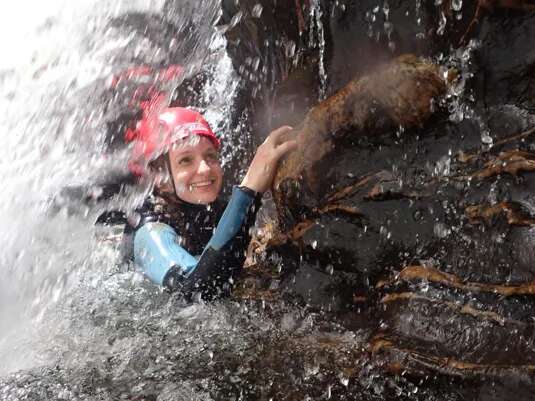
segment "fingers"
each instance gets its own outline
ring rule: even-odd
[[[295,140],[289,140],[279,145],[275,148],[276,156],[277,154],[277,159],[279,159],[291,151],[295,150],[298,146],[298,142]]]
[[[294,129],[290,126],[282,126],[277,129],[271,132],[267,139],[267,140],[271,141],[275,144],[278,144],[284,141],[284,136],[289,133]]]

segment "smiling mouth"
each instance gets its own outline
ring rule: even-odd
[[[208,187],[214,184],[215,183],[215,179],[210,179],[212,180],[206,180],[194,183],[191,183],[189,186],[190,191],[194,190],[195,189],[200,189]]]

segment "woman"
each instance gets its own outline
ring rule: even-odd
[[[239,186],[235,186],[228,204],[224,205],[219,198],[222,186],[223,176],[218,153],[220,144],[206,120],[197,112],[186,108],[175,107],[165,109],[153,118],[146,118],[139,123],[136,130],[127,132],[127,137],[134,141],[133,156],[130,165],[131,170],[141,175],[148,170],[156,174],[155,186],[152,194],[139,211],[140,219],[131,219],[126,233],[133,243],[134,261],[151,281],[170,290],[179,290],[188,295],[198,291],[206,300],[220,294],[242,268],[249,239],[249,228],[253,224],[262,194],[270,187],[280,158],[297,146],[296,141],[283,139],[292,128],[285,126],[272,132],[258,149],[244,178]]]

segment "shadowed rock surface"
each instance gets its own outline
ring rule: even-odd
[[[447,376],[480,381],[502,389],[493,394],[465,395],[467,399],[507,399],[511,388],[507,383],[518,382],[523,389],[531,387],[535,360],[532,350],[535,339],[533,321],[535,265],[534,241],[535,207],[533,169],[534,100],[531,52],[524,48],[527,37],[534,38],[532,5],[522,2],[479,2],[465,6],[459,19],[452,1],[436,7],[425,1],[418,11],[412,5],[390,2],[388,12],[352,2],[344,10],[322,2],[324,26],[329,25],[324,56],[330,88],[332,97],[312,107],[295,129],[300,132],[300,147],[280,168],[274,195],[279,220],[267,218],[268,222],[255,243],[258,266],[244,279],[241,296],[247,298],[277,299],[279,293],[293,295],[320,308],[350,311],[356,315],[369,310],[371,360],[388,372],[422,378]],[[458,71],[451,88],[440,101],[437,95],[444,93],[443,80],[413,78],[421,92],[411,91],[381,75],[390,68],[402,77],[394,61],[397,51],[409,49],[419,55],[436,56],[442,51],[442,74],[452,66]],[[391,37],[396,50],[384,51],[385,31],[378,34],[381,39],[374,42],[357,33],[364,27],[344,21],[351,15],[367,22],[367,15],[376,15],[370,25],[396,20]],[[457,48],[471,39],[480,40],[470,56],[465,47],[458,50],[459,59],[443,59],[448,47]],[[389,107],[399,95],[415,108],[400,107],[401,113],[389,113]],[[469,108],[459,109],[459,83],[465,96],[474,97]],[[371,106],[363,107],[350,90],[357,87]],[[359,104],[355,112],[338,100],[342,97]],[[414,12],[421,14],[421,24],[408,26]],[[410,120],[414,109],[421,111],[421,119]],[[372,90],[363,89],[358,82],[372,82]],[[426,39],[419,41],[413,29],[420,29]],[[436,98],[436,107],[429,108],[429,98]],[[528,397],[530,390],[521,390],[521,397]],[[287,105],[290,95],[279,100]]]

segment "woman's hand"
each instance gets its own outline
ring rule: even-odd
[[[290,131],[292,131],[292,127],[288,126],[283,126],[270,133],[264,142],[259,146],[246,174],[241,184],[257,192],[262,193],[269,189],[274,178],[279,160],[287,153],[297,148],[297,141],[294,139],[288,139]]]

